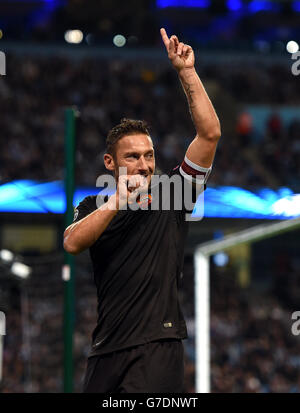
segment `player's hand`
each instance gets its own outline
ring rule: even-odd
[[[183,69],[188,69],[194,67],[195,60],[194,53],[192,47],[183,43],[178,40],[177,36],[173,35],[169,38],[164,28],[160,29],[161,36],[167,50],[169,59],[170,59],[174,67],[177,71],[181,71]]]
[[[143,193],[147,191],[148,187],[148,182],[146,177],[138,174],[136,175],[120,175],[118,180],[117,193],[117,197],[119,208],[120,210],[124,205],[136,202],[138,196]]]

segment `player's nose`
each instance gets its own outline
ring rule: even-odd
[[[140,173],[143,172],[147,172],[148,170],[148,166],[146,161],[144,157],[145,156],[141,156],[139,159],[138,164],[138,168]]]

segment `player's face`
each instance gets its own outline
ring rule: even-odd
[[[116,144],[115,153],[115,175],[118,176],[118,167],[127,167],[127,175],[132,175],[139,174],[146,177],[149,184],[155,169],[155,163],[153,143],[149,135],[142,134],[138,134],[134,135],[123,136]]]

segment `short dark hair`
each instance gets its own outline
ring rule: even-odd
[[[106,144],[107,149],[106,150],[108,154],[114,155],[115,144],[123,137],[127,135],[134,135],[140,133],[145,134],[150,136],[149,131],[149,127],[147,123],[143,120],[137,120],[124,118],[121,119],[121,123],[112,128],[107,135]]]

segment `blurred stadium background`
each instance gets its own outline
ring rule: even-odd
[[[167,171],[179,163],[194,131],[184,94],[166,56],[158,30],[163,25],[169,34],[175,33],[195,49],[197,69],[221,120],[222,134],[205,198],[205,219],[191,224],[181,289],[181,298],[190,338],[185,342],[186,364],[185,392],[195,392],[195,339],[194,254],[197,245],[263,223],[271,223],[300,216],[300,70],[292,71],[292,53],[298,53],[300,38],[300,1],[242,0],[130,0],[126,1],[90,0],[0,0],[0,49],[6,55],[6,75],[0,76],[0,310],[6,314],[6,334],[3,341],[3,370],[0,392],[62,392],[66,389],[64,381],[64,283],[62,273],[64,258],[62,244],[65,204],[63,190],[64,166],[65,107],[76,107],[79,113],[76,123],[76,189],[74,205],[87,194],[96,193],[95,180],[103,171],[102,159],[107,131],[124,116],[145,119],[150,123],[152,136],[157,149],[157,163],[160,170]],[[292,313],[300,310],[300,280],[299,229],[253,244],[239,245],[211,257],[210,286],[211,392],[300,392],[300,336],[292,333]],[[92,329],[96,321],[96,298],[88,252],[75,258],[74,367],[73,390],[80,393]],[[25,267],[12,268],[12,262],[20,262],[31,268],[29,276]]]

